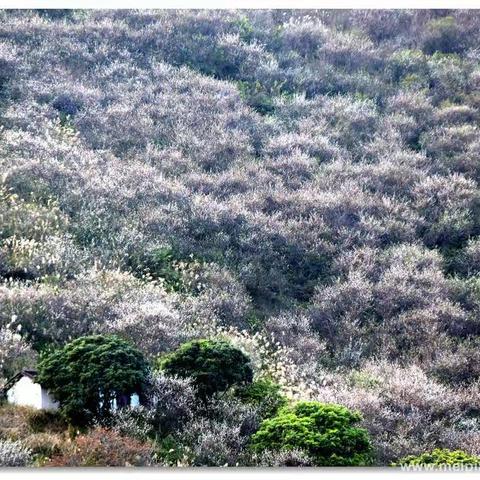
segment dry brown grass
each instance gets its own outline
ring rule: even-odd
[[[44,459],[49,459],[55,455],[59,455],[64,447],[68,444],[68,441],[65,434],[53,433],[33,433],[22,440],[24,445],[30,449],[34,455],[38,455]]]
[[[65,447],[68,445],[68,431],[66,426],[61,420],[59,416],[47,411],[38,410],[28,407],[22,407],[5,404],[0,406],[0,439],[16,440],[20,440],[22,444],[30,449],[35,457],[35,465],[41,466],[50,461],[51,458],[60,455]]]
[[[54,457],[45,465],[59,467],[84,466],[147,466],[152,465],[153,448],[150,443],[140,441],[130,437],[124,436],[117,432],[104,428],[94,428],[87,433],[77,436],[75,440],[66,442],[62,447],[62,454],[52,456]]]
[[[35,410],[30,407],[21,407],[7,404],[7,405],[0,405],[0,439],[21,440],[30,434],[28,418]]]

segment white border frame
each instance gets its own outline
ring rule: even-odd
[[[141,478],[162,480],[166,479],[185,480],[197,479],[202,480],[218,480],[226,478],[256,480],[289,480],[293,478],[323,480],[343,480],[351,478],[358,479],[379,480],[387,477],[395,479],[406,478],[410,480],[443,479],[447,477],[457,476],[463,480],[469,480],[478,479],[478,472],[465,472],[461,473],[447,472],[404,472],[396,468],[275,468],[252,469],[248,468],[207,468],[203,467],[170,469],[161,468],[117,468],[112,467],[108,468],[58,468],[0,469],[1,480],[20,479],[30,479],[34,477],[40,479],[85,479],[88,475],[89,479],[100,479],[131,480]]]

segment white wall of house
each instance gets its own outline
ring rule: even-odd
[[[59,407],[59,403],[53,399],[53,398],[49,393],[48,391],[43,388],[41,388],[42,398],[42,407],[40,408],[51,410],[57,410]]]
[[[35,383],[33,379],[27,376],[22,376],[7,392],[7,399],[8,403],[23,406],[29,406],[38,409],[44,409],[57,410],[59,407],[59,403],[53,399],[46,389],[42,388],[40,384]],[[135,393],[130,396],[130,406],[135,407],[140,406],[139,395]],[[112,399],[112,408],[115,412],[117,408],[117,403],[116,399]]]
[[[30,406],[37,409],[50,409],[54,410],[58,409],[59,404],[52,398],[46,390],[42,388],[40,384],[36,383],[29,377],[23,375],[7,392],[7,402],[13,404],[23,406]]]
[[[129,402],[130,407],[136,407],[140,406],[140,401],[139,396],[137,393],[133,393],[130,397],[130,404]],[[111,402],[111,407],[113,411],[116,411],[117,409],[117,400],[114,398]],[[102,403],[101,401],[100,405]]]
[[[132,407],[136,407],[140,406],[140,401],[139,396],[137,393],[133,393],[130,398],[130,406]]]

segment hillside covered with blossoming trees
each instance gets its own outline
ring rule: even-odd
[[[260,10],[256,11],[4,10],[0,12],[0,386],[23,368],[36,368],[54,393],[55,379],[49,379],[54,355],[103,339],[127,357],[134,347],[139,370],[148,369],[143,406],[106,414],[85,408],[85,426],[73,452],[67,445],[69,410],[44,414],[6,404],[0,407],[0,465],[85,465],[87,454],[100,437],[110,442],[108,452],[96,453],[94,465],[117,465],[130,456],[143,465],[215,466],[344,465],[391,465],[413,456],[458,450],[480,464],[480,12],[460,10]],[[330,419],[332,404],[348,430],[333,453],[325,453],[314,426],[311,443],[286,443],[280,434],[283,414],[294,430],[314,410]],[[226,378],[214,371],[206,387],[193,369],[212,353]],[[100,425],[89,420],[104,415]]]

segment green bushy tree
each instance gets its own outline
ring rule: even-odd
[[[124,340],[116,336],[102,335],[93,335],[78,338],[62,348],[44,355],[38,366],[39,373],[37,381],[50,391],[55,399],[59,401],[61,411],[70,422],[75,425],[85,425],[96,419],[101,419],[109,416],[111,412],[111,402],[118,394],[129,395],[135,392],[140,394],[146,382],[148,371],[148,365],[140,351]]]
[[[278,410],[287,405],[287,399],[281,394],[279,385],[268,379],[259,379],[249,384],[239,387],[236,392],[236,396],[243,402],[254,406],[258,408],[260,413],[263,418],[269,418],[277,414]]]
[[[319,466],[358,466],[372,464],[372,450],[368,433],[365,429],[355,426],[361,419],[360,413],[351,411],[343,406],[332,404],[324,404],[317,402],[300,402],[293,406],[282,409],[276,417],[264,420],[259,429],[252,437],[251,448],[256,452],[271,450],[285,451],[298,450],[305,451],[315,462]]]
[[[453,451],[448,449],[436,449],[430,452],[426,452],[417,456],[414,455],[408,456],[398,461],[398,463],[393,464],[393,466],[408,465],[433,465],[437,466],[446,465],[469,465],[480,466],[480,457],[472,455],[460,450]]]
[[[226,391],[230,386],[250,383],[254,377],[250,361],[246,355],[226,341],[218,340],[208,340],[202,339],[185,343],[172,353],[161,358],[158,363],[159,368],[167,374],[174,375],[185,378],[191,377],[198,390],[200,396],[205,398],[217,392]]]

